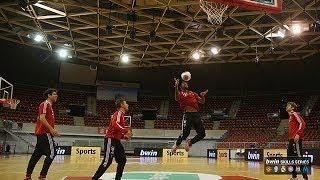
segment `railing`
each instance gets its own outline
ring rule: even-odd
[[[124,141],[123,144],[126,150],[127,151],[134,150],[134,148],[171,148],[171,146],[169,143],[157,142],[136,142]],[[77,140],[73,143],[71,144],[74,146],[92,146],[104,148],[104,141],[102,140]],[[60,143],[59,141],[58,143]]]
[[[320,148],[320,141],[304,141],[303,143],[303,147],[304,147],[307,148],[305,147],[312,148]]]
[[[264,143],[264,146],[262,147],[262,143],[254,142],[215,142],[212,144],[212,148],[224,148],[229,149],[240,148],[264,148],[271,149],[282,148],[286,149],[288,144],[288,142],[270,142]],[[320,148],[320,141],[303,141],[303,148]]]
[[[260,144],[261,143],[255,142],[214,142],[212,147],[217,149],[220,148],[232,149],[235,148],[258,148]]]
[[[23,131],[21,125],[13,121],[9,120],[3,120],[4,130],[8,133],[18,138],[27,144],[32,148],[36,147],[34,146],[36,145],[31,142],[34,142],[34,136],[33,136],[28,133]],[[21,135],[22,133],[23,135],[23,136]]]
[[[266,144],[265,148],[287,148],[288,144],[288,142],[270,142],[266,143]],[[303,141],[303,148],[320,148],[320,141]]]
[[[286,148],[288,143],[286,142],[268,142],[265,144],[265,148],[271,149],[282,148]]]
[[[286,148],[288,143],[289,142],[267,142],[262,144],[261,142],[212,142],[212,148],[217,148],[215,149],[221,148],[232,149],[239,148],[243,149],[248,148],[268,148],[272,149],[277,148]],[[18,123],[11,121],[3,121],[3,125],[5,130],[10,134],[16,137],[25,142],[28,147],[27,153],[31,151],[34,147],[35,137],[28,133],[23,131],[21,127]],[[174,142],[133,142],[124,142],[125,150],[133,150],[137,147],[142,148],[171,148]],[[99,140],[95,139],[93,140],[84,140],[62,141],[56,141],[57,145],[64,146],[96,146],[104,148],[104,143],[103,139]],[[303,148],[320,148],[320,141],[303,141]],[[12,145],[15,146],[14,142]]]

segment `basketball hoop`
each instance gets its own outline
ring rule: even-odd
[[[7,107],[10,107],[10,109],[14,109],[14,111],[17,107],[17,106],[20,102],[20,100],[14,99],[9,99],[6,101],[7,102],[3,104]]]
[[[221,25],[223,21],[222,20],[224,12],[228,9],[228,5],[227,4],[223,4],[218,2],[211,1],[209,2],[205,0],[200,0],[200,6],[203,11],[207,14],[208,18],[207,18],[210,23],[214,24]]]

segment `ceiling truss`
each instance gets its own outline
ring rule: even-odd
[[[46,50],[51,53],[61,48],[65,48],[72,52],[74,57],[94,63],[115,67],[145,67],[196,64],[222,63],[231,62],[255,62],[256,57],[261,61],[301,60],[318,53],[320,48],[320,31],[306,31],[298,36],[293,36],[288,29],[285,38],[266,38],[266,35],[290,24],[295,21],[303,22],[309,25],[318,20],[317,13],[320,2],[312,0],[284,0],[283,12],[278,14],[270,14],[259,11],[251,11],[231,6],[224,15],[222,26],[210,24],[207,20],[207,16],[200,8],[197,0],[90,0],[86,1],[76,0],[53,0],[51,1],[40,1],[36,4],[29,6],[27,11],[23,11],[19,6],[13,3],[0,3],[0,39]],[[45,35],[45,43],[37,44],[27,36],[32,33],[41,33]],[[203,57],[198,61],[191,59],[191,53],[199,49],[204,52]],[[121,64],[119,58],[122,53],[130,55],[130,64]],[[137,18],[136,22],[127,21],[127,14],[131,11],[135,11]],[[221,49],[218,55],[212,56],[209,49],[215,45]],[[107,34],[106,29],[107,21],[113,25],[112,34]],[[152,29],[156,32],[156,40],[150,40],[149,34]],[[134,39],[130,39],[130,30],[134,27],[137,35]]]

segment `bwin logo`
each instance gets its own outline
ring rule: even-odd
[[[56,150],[57,155],[64,155],[65,154],[65,150],[60,148],[60,147],[57,149]]]
[[[257,152],[253,153],[252,154],[249,150],[248,155],[248,160],[260,160],[260,154],[255,153]]]
[[[213,158],[215,158],[216,157],[216,153],[214,152],[209,152],[208,155],[208,157]]]
[[[152,151],[154,150],[148,151],[141,150],[140,152],[140,156],[151,156],[151,157],[153,156],[157,156],[157,151]]]

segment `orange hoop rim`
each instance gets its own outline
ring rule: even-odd
[[[3,103],[4,107],[10,107],[12,109],[16,109],[18,104],[20,103],[20,100],[16,99],[5,99]]]

